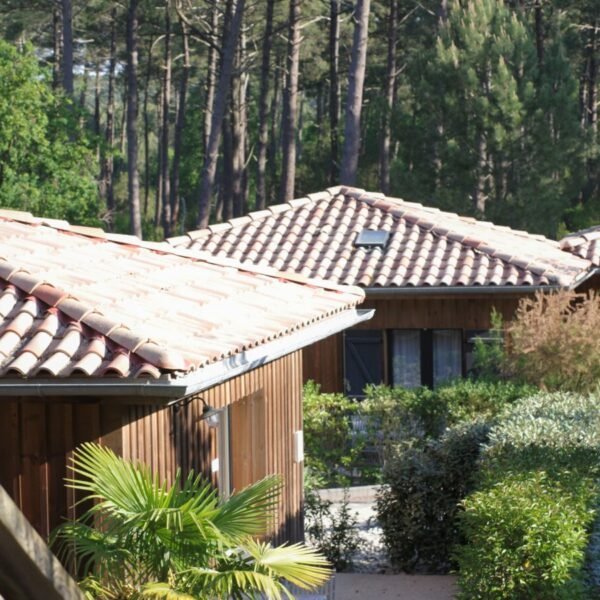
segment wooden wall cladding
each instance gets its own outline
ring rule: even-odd
[[[374,299],[368,297],[361,309],[375,309],[375,314],[372,319],[357,325],[358,329],[487,329],[491,326],[490,317],[493,308],[502,315],[505,321],[512,320],[521,297],[500,295],[496,296],[484,295],[475,296],[453,296],[429,298],[425,297]],[[303,350],[303,364],[305,380],[311,379],[320,384],[323,392],[343,392],[343,334],[341,333],[319,342]]]
[[[66,517],[75,517],[75,493],[64,485],[64,478],[70,475],[67,467],[74,448],[83,441],[96,441],[112,447],[118,452],[124,412],[124,407],[91,403],[88,398],[85,403],[66,403],[3,399],[0,403],[0,482],[38,532],[44,537]]]
[[[282,501],[279,506],[273,539],[278,542],[303,540],[303,464],[293,463],[293,432],[302,429],[302,359],[299,351],[210,389],[200,394],[207,404],[218,409],[240,401],[246,402],[253,396],[261,396],[265,432],[264,447],[255,449],[266,456],[266,474],[281,474],[285,483]],[[192,469],[209,477],[212,459],[218,456],[216,433],[201,420],[203,405],[201,399],[194,399],[177,410],[173,408],[132,407],[128,426],[123,429],[123,455],[132,459],[138,459],[148,464],[164,478],[172,482],[177,466],[185,473]],[[235,421],[242,414],[237,411],[230,424],[230,437],[236,436]],[[257,439],[255,431],[248,439]],[[161,447],[160,454],[153,450]]]
[[[212,458],[217,457],[216,435],[201,419],[203,404],[198,398],[179,408],[135,404],[135,399],[105,400],[78,399],[68,403],[51,400],[4,399],[0,399],[0,483],[8,492],[37,531],[44,537],[65,518],[75,516],[75,494],[64,485],[68,462],[74,448],[84,441],[96,441],[110,447],[127,458],[142,460],[164,479],[172,481],[178,467],[186,474],[190,468],[209,476]],[[265,400],[261,416],[264,438],[260,460],[263,466],[255,473],[281,474],[285,482],[283,497],[278,510],[274,540],[291,542],[303,539],[302,495],[303,491],[303,464],[293,463],[293,433],[302,428],[302,369],[300,352],[296,352],[206,391],[202,395],[207,403],[218,408],[257,395]],[[255,425],[251,425],[249,440],[256,439]],[[230,436],[237,435],[233,427]]]

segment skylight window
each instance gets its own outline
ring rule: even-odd
[[[379,230],[364,229],[358,233],[354,243],[355,247],[360,248],[385,248],[389,239],[389,231]]]

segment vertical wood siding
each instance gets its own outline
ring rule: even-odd
[[[198,398],[179,408],[159,406],[135,406],[132,399],[113,400],[109,403],[79,399],[66,403],[48,400],[10,399],[2,398],[0,402],[0,483],[8,492],[38,532],[44,537],[66,517],[75,517],[75,494],[64,486],[64,478],[69,474],[67,466],[74,448],[84,441],[96,441],[108,446],[124,457],[144,461],[164,479],[172,482],[178,467],[185,473],[191,469],[210,477],[211,460],[217,457],[216,435],[201,419],[203,404]],[[254,396],[264,398],[262,408],[253,418],[260,419],[264,437],[258,449],[261,465],[253,473],[281,474],[286,482],[278,512],[273,537],[277,542],[302,540],[303,536],[302,501],[302,464],[293,463],[293,432],[302,428],[302,373],[300,352],[296,352],[202,393],[207,403],[217,408]],[[257,433],[250,422],[247,429],[250,447]],[[237,435],[232,427],[231,438]],[[78,513],[86,507],[79,506]]]
[[[303,492],[303,465],[293,462],[293,433],[302,428],[302,375],[301,352],[296,352],[201,393],[201,395],[210,407],[221,408],[240,401],[245,402],[254,395],[263,398],[261,412],[265,430],[264,449],[266,474],[281,474],[285,483],[282,501],[279,506],[274,533],[275,542],[303,540],[302,496]],[[185,473],[192,469],[216,480],[210,473],[211,461],[217,457],[217,442],[215,430],[211,429],[201,420],[203,405],[200,399],[194,399],[180,408],[130,407],[129,425],[123,428],[123,455],[128,458],[142,460],[168,481],[172,481],[178,466]],[[236,435],[235,417],[230,424],[232,440]],[[250,446],[257,435],[255,430],[249,437]],[[250,447],[249,451],[262,453],[260,447]]]
[[[75,493],[64,486],[64,478],[69,475],[67,466],[73,450],[79,444],[85,441],[98,441],[119,450],[123,410],[120,406],[104,406],[86,399],[85,403],[65,403],[2,399],[0,403],[0,483],[7,491],[37,531],[45,538],[66,517],[75,517]],[[76,510],[81,513],[81,506]]]
[[[356,327],[362,329],[439,329],[447,328],[464,329],[486,329],[491,326],[490,317],[493,308],[507,321],[513,319],[520,297],[479,295],[481,296],[452,296],[431,298],[415,297],[406,299],[394,298],[374,300],[367,298],[363,308],[375,308],[375,316],[370,320],[362,323]],[[317,343],[303,350],[304,380],[312,379],[320,384],[323,392],[343,392],[343,334],[340,333]]]

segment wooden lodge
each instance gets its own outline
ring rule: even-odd
[[[76,516],[75,495],[64,483],[72,450],[84,441],[98,441],[125,457],[142,461],[170,482],[178,469],[205,473],[225,496],[269,474],[281,474],[286,484],[272,537],[276,542],[302,540],[302,348],[371,316],[356,307],[364,298],[362,290],[285,275],[270,269],[240,265],[233,261],[192,254],[134,238],[0,210],[0,467],[0,482],[38,532],[45,538],[64,518]]]
[[[474,339],[489,337],[491,310],[496,310],[506,321],[512,318],[521,298],[536,292],[596,286],[596,268],[600,262],[600,232],[583,232],[559,243],[546,238],[355,188],[337,187],[168,240],[172,246],[238,260],[246,264],[271,267],[338,284],[360,286],[366,293],[365,307],[376,311],[373,319],[307,347],[303,352],[304,376],[320,383],[324,391],[344,392],[360,398],[367,383],[383,383],[413,387],[421,385],[434,386],[470,372]]]

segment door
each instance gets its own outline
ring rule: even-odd
[[[265,399],[262,392],[257,392],[232,403],[229,408],[229,435],[230,441],[229,448],[231,491],[238,491],[251,484],[267,476],[266,433],[266,414]]]

